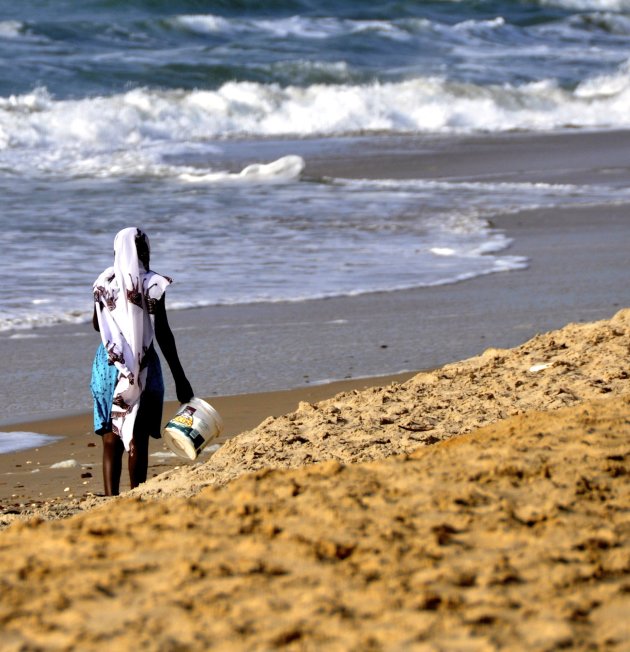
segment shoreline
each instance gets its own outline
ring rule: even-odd
[[[536,333],[554,329],[572,321],[589,321],[607,317],[621,306],[630,304],[630,293],[625,276],[630,236],[627,205],[549,208],[493,218],[493,224],[513,240],[508,252],[529,258],[528,269],[491,274],[447,285],[291,303],[204,307],[169,312],[182,362],[198,394],[208,396],[238,395],[310,386],[332,379],[363,378],[436,367],[477,354],[491,342],[502,347],[515,346]],[[13,373],[0,378],[0,394],[5,399],[0,411],[0,427],[51,418],[61,418],[90,410],[89,375],[97,343],[90,323],[37,329],[37,338],[12,339],[0,333],[0,356]],[[174,399],[174,388],[167,368],[163,364],[167,399]]]
[[[207,396],[246,394],[304,386],[330,379],[371,377],[405,370],[432,368],[479,353],[490,340],[499,347],[513,346],[538,332],[550,330],[571,321],[588,321],[605,317],[630,301],[625,274],[630,237],[627,205],[592,205],[523,211],[515,214],[492,216],[492,224],[513,241],[508,253],[528,258],[528,269],[495,273],[448,285],[290,303],[249,304],[168,311],[182,362],[198,395]],[[340,139],[333,141],[261,141],[257,157],[270,159],[294,153],[305,156],[305,178],[331,174],[348,177],[453,179],[474,180],[480,178],[567,183],[626,183],[630,176],[630,131],[550,134],[507,134],[475,136]],[[89,376],[96,340],[90,324],[52,326],[33,330],[33,338],[11,339],[11,333],[0,333],[0,357],[11,372],[0,377],[0,424],[5,425],[82,413],[90,409]],[[226,144],[221,164],[238,170],[251,155],[253,141]],[[165,370],[167,400],[176,397],[169,372]]]

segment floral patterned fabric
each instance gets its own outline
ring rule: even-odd
[[[111,411],[113,398],[118,376],[118,371],[114,364],[110,366],[106,349],[101,342],[96,352],[93,363],[90,387],[94,401],[94,432],[100,436],[112,431]],[[151,437],[160,438],[164,395],[164,385],[160,361],[155,348],[151,346],[147,354],[147,376],[145,386],[140,401],[137,421],[141,420]]]
[[[131,227],[118,232],[114,241],[114,265],[108,268],[98,277],[93,286],[95,306],[102,342],[107,352],[109,364],[115,366],[118,372],[111,406],[111,427],[113,432],[121,437],[127,452],[131,441],[140,401],[147,377],[147,364],[146,355],[152,343],[154,334],[154,314],[156,306],[172,280],[145,268],[138,254],[139,250],[149,252],[149,239],[139,228]]]

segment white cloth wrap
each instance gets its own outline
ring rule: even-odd
[[[152,271],[146,271],[137,254],[136,237],[144,236],[148,248],[148,238],[139,229],[133,227],[124,229],[117,234],[114,242],[115,264],[103,271],[93,285],[96,310],[102,342],[108,352],[110,364],[114,363],[119,372],[114,394],[111,417],[113,431],[120,436],[128,452],[133,435],[134,426],[147,373],[146,368],[142,368],[142,361],[153,340],[154,332],[154,306],[162,297],[171,280]]]

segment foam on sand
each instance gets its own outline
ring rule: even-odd
[[[179,179],[186,182],[195,183],[284,183],[298,179],[305,165],[304,161],[300,156],[289,155],[267,164],[250,164],[238,173],[233,173],[221,171],[217,172],[193,174],[187,173],[179,175]]]
[[[37,433],[17,431],[11,432],[0,432],[0,454],[5,454],[47,445],[57,441],[59,437]]]

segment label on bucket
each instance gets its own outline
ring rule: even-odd
[[[169,422],[168,427],[173,428],[181,432],[192,441],[196,449],[200,448],[204,444],[205,438],[209,430],[203,421],[194,417],[196,410],[193,406],[188,405]],[[204,432],[203,433],[197,428],[201,428]]]

